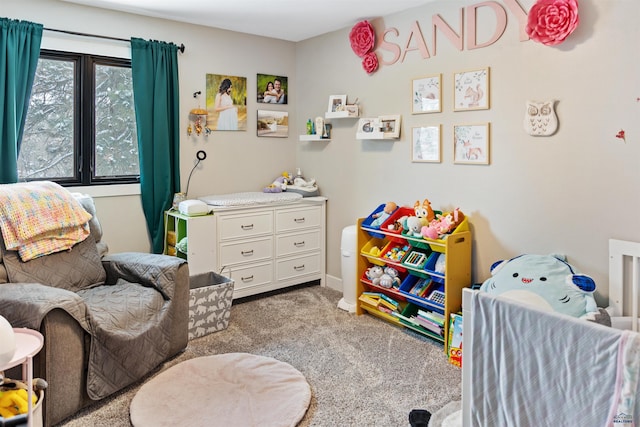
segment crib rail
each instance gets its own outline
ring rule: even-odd
[[[612,319],[613,326],[622,329],[639,330],[640,304],[640,243],[620,240],[609,239],[609,305],[607,309]]]

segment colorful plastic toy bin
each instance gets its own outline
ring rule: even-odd
[[[430,254],[424,267],[424,270],[431,276],[434,281],[438,283],[443,284],[445,280],[444,277],[444,272],[436,272],[436,264],[440,256],[444,257],[447,256],[443,253],[434,251]]]
[[[444,302],[441,303],[441,294],[444,289],[444,285],[440,283],[435,282],[432,277],[421,277],[413,274],[409,274],[402,283],[400,287],[400,293],[406,296],[407,299],[419,305],[444,315]]]
[[[394,299],[402,301],[406,301],[405,295],[399,291],[399,288],[386,288],[377,284],[372,283],[367,276],[367,272],[366,269],[361,278],[361,281],[366,284],[369,289],[375,292],[380,292]],[[398,275],[400,279],[400,287],[404,279],[403,275],[400,271]]]
[[[388,242],[381,238],[375,238],[375,237],[368,240],[366,244],[361,248],[361,255],[367,257],[371,263],[382,266],[385,265],[385,262],[379,258],[381,256],[382,250],[387,244]]]
[[[386,204],[381,204],[366,218],[362,221],[361,227],[367,231],[372,237],[383,238],[384,234],[378,232],[384,223],[384,220],[380,226],[371,225],[378,219],[373,216],[383,212],[384,208]]]
[[[423,269],[426,264],[431,252],[430,248],[424,249],[416,248],[412,248],[405,256],[402,262],[402,265],[408,268],[419,270]]]
[[[393,227],[394,223],[398,220],[404,216],[409,216],[414,215],[415,217],[415,212],[413,208],[405,206],[402,206],[397,209],[381,226],[380,228],[386,232],[392,234],[387,236],[391,240],[399,242],[403,242],[405,240],[402,236],[403,227]]]
[[[437,242],[438,244],[429,245],[433,251],[441,252],[445,252],[445,239],[449,236],[454,235],[461,232],[469,231],[469,224],[466,216],[451,233],[446,234],[442,239],[435,239],[423,238],[427,243],[432,242]]]

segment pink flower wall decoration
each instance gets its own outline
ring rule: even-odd
[[[365,71],[369,74],[370,74],[377,70],[378,66],[378,58],[375,52],[370,52],[366,54],[365,54],[362,61],[362,66]]]
[[[563,42],[577,27],[579,23],[578,8],[578,0],[538,0],[531,8],[528,15],[528,23],[526,27],[526,32],[532,40],[550,46],[557,45]]]
[[[375,42],[375,34],[373,29],[369,22],[365,20],[354,25],[349,35],[350,42],[352,49],[356,54],[357,56],[362,57],[372,50]]]

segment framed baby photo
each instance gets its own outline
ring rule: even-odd
[[[257,103],[278,104],[288,104],[288,77],[265,74],[257,74]]]
[[[437,75],[428,76],[415,79],[412,80],[412,114],[434,113],[442,112],[442,105],[441,100],[442,96],[441,81],[441,74],[435,74]]]
[[[377,118],[360,118],[358,121],[356,136],[359,139],[380,139],[384,136],[380,129],[380,120]]]
[[[399,138],[400,132],[400,127],[401,115],[388,115],[386,116],[379,116],[380,126],[381,130],[383,133],[384,138]]]
[[[345,111],[347,98],[347,95],[330,95],[329,100],[327,112],[338,112]]]
[[[284,138],[288,137],[288,112],[283,111],[261,110],[257,110],[257,137],[269,137]]]
[[[490,123],[480,123],[478,124],[468,124],[454,125],[454,163],[461,164],[472,164],[485,165],[489,164]]]
[[[479,69],[455,73],[454,76],[454,111],[482,110],[490,108],[490,87],[489,83],[490,69],[487,67]]]
[[[412,162],[430,162],[437,163],[441,162],[441,125],[436,125],[432,126],[412,127]]]

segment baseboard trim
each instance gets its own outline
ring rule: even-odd
[[[325,284],[326,282],[326,287],[339,291],[339,292],[343,292],[343,288],[342,279],[338,277],[332,276],[327,274],[326,277]]]

